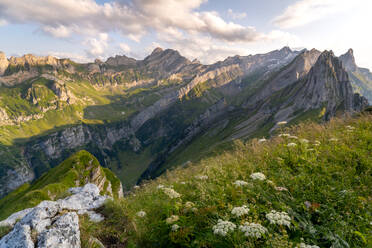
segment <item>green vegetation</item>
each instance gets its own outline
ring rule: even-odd
[[[366,115],[348,119],[334,119],[324,125],[308,122],[280,130],[286,135],[276,136],[265,142],[254,139],[246,143],[236,142],[234,150],[168,172],[156,180],[146,182],[122,200],[115,200],[108,203],[99,211],[107,217],[102,223],[93,223],[83,217],[81,221],[82,243],[88,248],[88,239],[91,235],[97,238],[107,246],[118,247],[294,247],[302,243],[324,247],[370,247],[372,243],[371,229],[372,147],[372,115]],[[246,236],[239,227],[245,223],[257,223],[264,227],[261,238]],[[234,227],[223,236],[213,231],[219,219],[232,222]],[[281,212],[290,217],[289,223],[279,224],[266,215],[273,210]],[[249,208],[247,212],[234,208],[243,206]],[[261,181],[262,175],[252,174],[258,172],[263,173],[267,178]],[[242,216],[233,215],[234,212],[243,212]],[[239,187],[236,180],[244,181]],[[287,133],[293,136],[287,138]],[[216,232],[223,233],[215,228]]]
[[[0,239],[11,231],[12,228],[8,226],[0,226]]]
[[[110,182],[112,188],[113,196],[116,197],[120,187],[120,181],[110,170],[101,167],[97,159],[89,153],[85,151],[79,151],[56,167],[51,169],[37,180],[31,184],[24,184],[14,191],[0,200],[0,220],[5,218],[14,212],[27,208],[35,206],[43,200],[55,200],[66,196],[66,192],[68,188],[83,185],[89,182],[98,183],[105,179],[105,183],[101,191],[104,194],[110,194],[107,190]]]

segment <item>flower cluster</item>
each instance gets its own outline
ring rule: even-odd
[[[249,210],[249,208],[245,205],[244,205],[240,207],[234,207],[231,212],[231,214],[232,214],[238,217],[248,214]]]
[[[226,236],[229,231],[234,231],[234,230],[236,227],[237,226],[233,223],[229,221],[224,221],[220,219],[219,219],[217,224],[213,226],[213,228],[214,234],[224,236]]]
[[[195,205],[193,202],[187,201],[185,204],[185,208],[193,208]]]
[[[333,142],[337,142],[339,140],[336,138],[330,138],[329,141]]]
[[[163,189],[165,186],[161,184],[160,183],[157,187],[157,189]]]
[[[264,138],[260,139],[259,138],[258,143],[260,143],[268,141]]]
[[[244,186],[248,185],[248,182],[241,180],[236,180],[233,184],[236,186]]]
[[[347,131],[351,132],[352,131],[356,128],[354,127],[349,125],[347,126],[346,127]]]
[[[168,188],[162,187],[164,188],[161,188],[166,195],[172,199],[175,198],[179,198],[181,195],[173,189],[172,188]]]
[[[301,244],[297,245],[297,248],[319,248],[319,246],[315,245],[308,245],[304,243],[299,243]]]
[[[268,231],[266,228],[259,224],[255,223],[245,223],[244,225],[240,225],[239,227],[240,231],[244,232],[244,235],[248,237],[260,238]]]
[[[309,142],[309,140],[302,138],[304,139],[300,139],[300,142],[306,144],[310,143]]]
[[[318,146],[322,143],[320,141],[316,140],[315,139],[314,146]]]
[[[287,146],[290,147],[294,147],[298,145],[295,143],[288,143]]]
[[[175,224],[173,224],[171,228],[172,231],[176,231],[180,228],[179,225]]]
[[[208,178],[208,176],[204,175],[199,175],[201,176],[197,176],[194,178],[201,180],[207,180]]]
[[[299,138],[296,136],[292,135],[287,138],[293,139],[297,139],[296,140]]]
[[[280,191],[288,191],[288,189],[284,187],[277,186],[276,185],[275,190]]]
[[[266,177],[263,173],[257,172],[255,173],[253,173],[249,176],[253,179],[256,180],[260,180],[262,181],[266,179]]]
[[[138,211],[140,212],[136,212],[138,213],[136,215],[141,218],[142,218],[146,216],[146,212],[142,211]]]
[[[273,209],[270,213],[266,214],[266,217],[270,222],[272,224],[284,225],[289,227],[290,225],[291,218],[289,216],[286,212],[278,212],[274,210]]]
[[[166,219],[166,223],[169,224],[171,224],[179,220],[179,216],[175,215],[174,215],[170,216],[170,217]]]
[[[279,134],[279,137],[290,137],[290,134],[286,133],[282,133],[284,134]]]

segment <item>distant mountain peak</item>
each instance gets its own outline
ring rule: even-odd
[[[279,50],[282,52],[288,52],[288,53],[292,52],[292,51],[289,46],[285,46],[281,49]]]
[[[161,53],[164,51],[162,48],[158,47],[156,48],[155,48],[151,54],[151,55]]]
[[[353,72],[355,72],[357,70],[357,66],[356,64],[354,55],[353,50],[351,47],[347,52],[339,57],[343,64],[344,68]]]

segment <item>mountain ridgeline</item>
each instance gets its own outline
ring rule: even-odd
[[[277,122],[286,121],[290,125],[306,119],[324,122],[337,115],[362,111],[372,99],[372,74],[366,69],[357,67],[351,50],[338,58],[330,51],[321,52],[316,49],[297,51],[285,48],[264,54],[231,57],[211,65],[204,65],[195,60],[190,61],[174,50],[157,48],[142,61],[124,56],[111,57],[105,62],[97,60],[93,63],[80,64],[67,59],[59,59],[52,57],[38,57],[31,55],[9,59],[0,52],[0,197],[23,184],[36,179],[78,150],[84,149],[95,155],[103,166],[111,169],[121,180],[126,189],[141,180],[158,176],[168,168],[197,160],[229,144],[232,140],[271,136],[278,127]]]

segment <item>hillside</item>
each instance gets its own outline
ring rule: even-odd
[[[119,180],[109,169],[101,167],[97,159],[89,153],[85,151],[79,151],[63,162],[62,163],[41,176],[40,178],[33,182],[24,184],[0,200],[0,219],[4,219],[13,213],[23,209],[33,207],[45,200],[55,200],[67,196],[67,190],[72,187],[82,186],[88,183],[93,183],[97,185],[102,194],[108,195],[116,198],[124,196],[123,195],[121,182]]]
[[[197,161],[206,155],[230,146],[233,140],[257,137],[268,137],[278,129],[276,123],[285,120],[292,124],[308,119],[320,122],[326,121],[335,116],[360,112],[368,105],[366,98],[353,92],[351,77],[341,60],[330,51],[304,50],[298,52],[286,47],[263,54],[230,57],[211,65],[204,65],[196,61],[190,61],[175,50],[158,48],[141,61],[123,55],[110,58],[105,62],[97,60],[93,63],[80,64],[67,59],[59,59],[52,57],[38,57],[30,54],[19,57],[8,58],[2,53],[2,73],[0,80],[0,198],[25,183],[35,180],[73,154],[82,149],[89,151],[99,160],[100,164],[114,172],[127,190],[140,181],[156,177],[171,167]]]
[[[203,160],[199,163],[172,170],[155,180],[145,182],[123,199],[110,202],[100,211],[106,218],[103,222],[96,224],[85,219],[81,220],[82,244],[89,248],[87,241],[91,234],[108,247],[370,247],[372,243],[371,213],[372,161],[372,115],[366,114],[355,118],[333,119],[328,123],[319,125],[310,121],[288,128],[283,125],[271,139],[254,139],[245,143],[237,141],[233,152],[225,152],[217,156]]]

